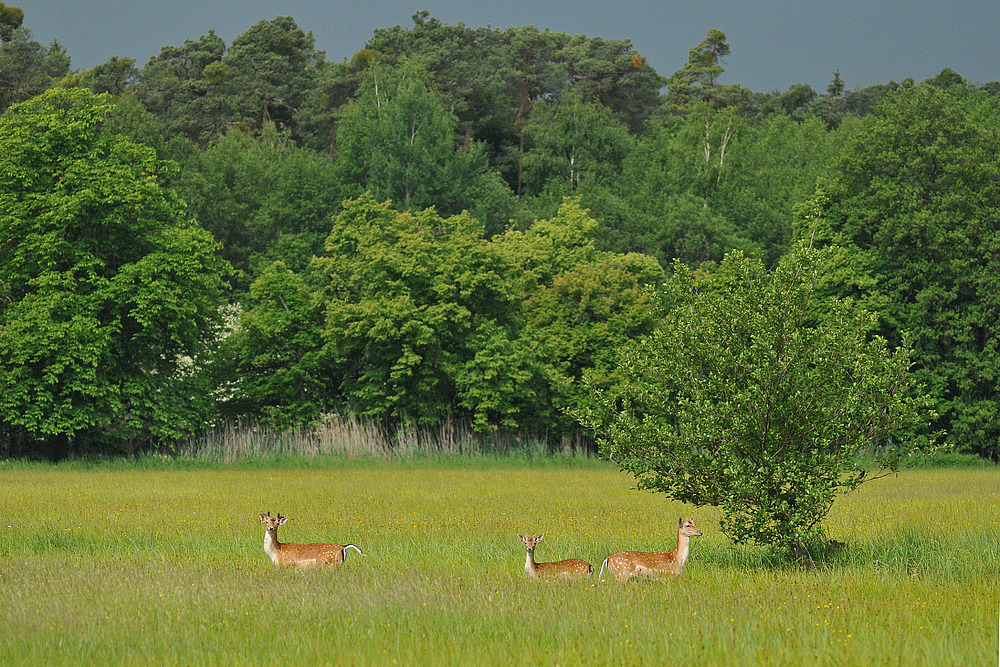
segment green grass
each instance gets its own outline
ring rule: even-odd
[[[826,525],[829,536],[848,545],[814,572],[786,565],[767,549],[734,545],[717,530],[718,513],[631,490],[632,480],[607,464],[584,459],[520,462],[497,460],[340,462],[319,458],[308,462],[282,461],[277,465],[24,466],[0,463],[0,592],[0,664],[262,664],[282,659],[301,664],[662,664],[669,659],[684,664],[995,664],[1000,593],[1000,471],[993,469],[918,470],[869,483],[837,501]],[[524,550],[515,533],[546,532],[536,556],[541,561],[582,556],[596,566],[615,549],[670,550],[676,542],[677,515],[695,516],[705,536],[692,540],[692,554],[683,576],[674,581],[584,582],[527,581],[523,572]],[[280,533],[281,540],[355,542],[369,555],[365,559],[352,554],[339,572],[275,571],[263,553],[260,511],[291,517]]]

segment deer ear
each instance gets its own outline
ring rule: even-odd
[[[266,516],[264,513],[260,514],[260,519],[262,522],[266,522],[267,517]]]
[[[278,525],[282,525],[287,521],[287,517],[282,517],[279,513],[278,520]]]
[[[525,539],[524,535],[520,534],[517,534],[517,536],[523,543],[525,540]]]
[[[681,516],[679,520],[679,526],[682,527],[684,523],[685,520],[683,516]]]
[[[537,535],[536,540],[536,541],[541,542],[544,537],[544,533],[542,534]]]

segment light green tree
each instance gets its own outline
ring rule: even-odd
[[[484,340],[495,340],[495,328],[507,326],[513,306],[498,261],[484,241],[482,225],[465,213],[443,218],[433,210],[399,212],[367,195],[344,203],[344,210],[336,217],[323,256],[315,260],[313,268],[322,287],[325,304],[324,351],[336,381],[335,402],[351,407],[358,413],[390,422],[412,419],[420,423],[434,423],[462,404],[483,428],[490,421],[474,399],[462,399],[457,380]]]
[[[639,488],[664,493],[684,502],[721,508],[720,529],[735,540],[780,545],[803,558],[821,535],[821,523],[838,494],[857,488],[865,478],[855,456],[862,452],[873,453],[883,471],[895,471],[911,462],[927,442],[912,436],[934,416],[911,373],[908,348],[888,349],[885,339],[869,336],[877,318],[848,301],[828,303],[817,309],[816,286],[831,253],[798,246],[769,273],[761,260],[730,253],[715,274],[693,272],[677,261],[666,295],[671,307],[657,331],[621,353],[621,384],[601,394],[598,408],[582,411],[583,421],[597,432],[604,453],[637,478]]]
[[[197,366],[215,336],[225,265],[210,234],[185,219],[183,202],[159,181],[171,166],[158,160],[154,150],[103,129],[114,108],[107,97],[82,89],[54,89],[8,110],[0,120],[0,433],[10,450],[60,456],[89,447],[133,451],[188,435],[204,418],[208,397]]]
[[[530,379],[528,394],[513,396],[522,425],[562,437],[578,428],[568,411],[588,399],[587,390],[582,381],[584,373],[589,373],[593,386],[605,387],[614,383],[616,350],[632,339],[653,331],[661,307],[655,288],[664,280],[664,272],[654,258],[639,254],[623,254],[601,251],[595,246],[599,223],[574,199],[566,199],[553,217],[537,221],[523,232],[512,230],[490,242],[507,266],[505,273],[520,308],[518,327],[514,334],[516,358]],[[500,356],[495,359],[496,368],[509,367],[510,361]]]

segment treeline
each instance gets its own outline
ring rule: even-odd
[[[579,429],[566,410],[590,398],[582,378],[598,389],[616,382],[615,352],[655,328],[669,305],[658,289],[676,261],[711,272],[729,250],[758,253],[772,266],[798,237],[841,248],[841,260],[827,282],[828,297],[857,299],[881,315],[878,335],[915,346],[915,373],[938,400],[939,423],[962,449],[998,457],[996,324],[999,292],[998,83],[974,84],[948,69],[932,79],[849,90],[836,72],[824,95],[803,84],[766,94],[721,82],[727,37],[713,29],[672,76],[659,75],[628,42],[520,27],[503,30],[449,26],[419,11],[412,27],[379,29],[352,59],[331,63],[289,16],[258,23],[228,45],[213,33],[163,50],[142,67],[123,57],[77,72],[60,44],[38,45],[14,9],[0,5],[0,225],[0,454],[53,456],[165,448],[219,419],[252,416],[289,424],[347,410],[385,423],[466,420],[480,431],[510,427],[558,439]]]

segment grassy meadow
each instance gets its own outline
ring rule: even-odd
[[[868,483],[836,502],[826,525],[830,537],[848,544],[832,560],[812,572],[784,564],[766,549],[734,545],[717,531],[717,513],[632,490],[632,480],[607,463],[581,458],[522,461],[487,459],[346,462],[323,458],[276,463],[55,466],[0,463],[0,592],[0,664],[262,664],[283,659],[292,664],[678,664],[996,665],[1000,591],[1000,469],[921,469]],[[619,549],[671,550],[680,513],[695,517],[705,536],[692,539],[692,554],[682,577],[673,581],[587,582],[529,581],[523,571],[525,552],[515,533],[546,532],[535,554],[539,562],[580,556],[599,568],[604,557]],[[278,534],[284,542],[354,542],[368,555],[351,554],[340,571],[276,571],[262,551],[263,529],[257,515],[268,510],[290,517]]]

